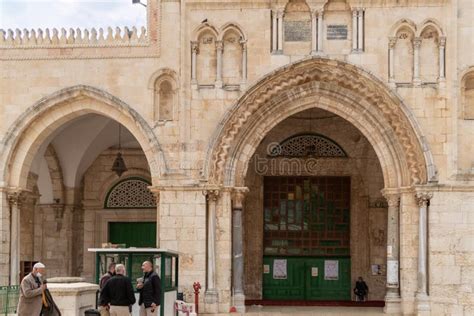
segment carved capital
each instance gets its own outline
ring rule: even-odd
[[[243,203],[245,198],[245,194],[250,190],[246,187],[238,187],[233,189],[232,194],[233,205],[233,209],[243,209]]]
[[[384,196],[387,202],[389,207],[399,207],[400,199],[400,195],[398,194],[391,194],[386,193]]]
[[[318,18],[321,19],[322,19],[324,14],[324,10],[320,9],[322,10],[318,10],[317,15],[318,13]]]
[[[218,189],[207,189],[209,190],[204,190],[202,191],[203,195],[205,195],[207,200],[210,201],[216,202],[218,199],[220,194],[220,190]]]
[[[439,46],[444,48],[446,44],[446,37],[442,36],[444,37],[440,37],[439,40]]]
[[[223,41],[221,40],[216,40],[216,48],[218,51],[222,51],[223,49]]]
[[[241,46],[243,51],[246,51],[247,49],[247,40],[240,40],[240,42],[239,42]]]
[[[26,196],[23,191],[11,191],[13,192],[8,192],[7,195],[8,202],[10,206],[11,207],[15,206],[20,207],[25,200],[26,198]]]
[[[415,197],[420,208],[421,207],[427,207],[428,203],[432,197],[433,196],[432,192],[417,192],[415,195]]]
[[[318,17],[318,10],[312,10],[311,12],[311,16],[314,20],[315,19]]]
[[[421,45],[422,39],[420,37],[416,37],[413,41],[414,47],[415,49],[419,49]]]
[[[392,49],[395,47],[397,41],[397,37],[390,37],[389,40],[389,48]]]
[[[192,53],[198,54],[199,52],[199,42],[197,41],[191,41],[191,47]]]
[[[284,17],[284,11],[282,10],[278,10],[277,12],[277,16],[280,20],[281,19]]]

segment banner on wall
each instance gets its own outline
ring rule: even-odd
[[[338,280],[339,278],[339,267],[338,260],[325,260],[324,263],[325,270],[323,271],[325,272],[324,277],[325,280]]]
[[[273,262],[273,279],[287,279],[287,260],[285,259],[275,259]]]

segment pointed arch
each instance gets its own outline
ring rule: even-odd
[[[160,175],[168,170],[165,157],[157,138],[149,125],[138,112],[123,101],[103,90],[94,87],[83,85],[78,85],[62,89],[41,99],[26,110],[9,128],[2,141],[3,146],[0,151],[1,162],[0,167],[0,181],[11,187],[25,188],[26,179],[36,152],[41,145],[54,130],[72,119],[88,113],[93,113],[102,115],[118,121],[132,133],[142,147],[150,167],[153,182],[157,180]]]

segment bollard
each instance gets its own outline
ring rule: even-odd
[[[195,298],[195,310],[196,314],[199,313],[199,295],[199,291],[201,288],[201,286],[199,282],[194,282],[193,286]]]

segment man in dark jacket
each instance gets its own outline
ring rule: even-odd
[[[356,285],[354,289],[354,292],[357,297],[357,300],[360,301],[365,301],[367,295],[369,290],[367,285],[363,279],[362,277],[359,277],[356,283]]]
[[[110,313],[111,316],[129,316],[130,312],[129,307],[136,302],[131,281],[128,277],[125,276],[125,268],[123,264],[118,264],[115,269],[116,275],[109,279],[105,284],[100,296],[100,303],[102,306],[109,307]]]
[[[161,281],[159,277],[153,270],[153,264],[149,261],[145,261],[142,265],[142,269],[144,273],[143,282],[138,282],[137,287],[140,294],[139,298],[140,312],[140,316],[156,316],[159,306],[161,302]]]
[[[107,281],[112,278],[115,274],[116,263],[114,262],[113,262],[109,264],[107,273],[103,275],[100,279],[99,283],[99,287],[100,291],[102,291]],[[110,316],[110,311],[109,313],[108,307],[104,306],[100,305],[102,306],[99,306],[99,311],[101,316]]]

